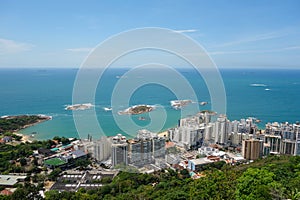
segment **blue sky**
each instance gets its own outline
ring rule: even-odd
[[[82,62],[92,48],[110,36],[129,29],[145,27],[159,27],[173,29],[189,36],[201,44],[209,53],[219,67],[243,67],[300,68],[300,1],[281,0],[237,1],[232,0],[228,1],[173,0],[131,1],[99,1],[58,1],[54,0],[48,1],[27,1],[1,0],[0,5],[0,67],[79,67]]]

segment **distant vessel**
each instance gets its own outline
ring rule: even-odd
[[[144,117],[139,117],[138,120],[139,120],[143,121],[147,119]]]
[[[112,111],[112,108],[110,107],[104,107],[103,109],[106,111]]]
[[[267,88],[264,90],[268,91],[271,89]]]
[[[204,106],[205,105],[209,103],[207,102],[200,102],[200,105]]]
[[[92,107],[94,106],[90,103],[86,103],[84,104],[79,104],[67,105],[65,108],[65,110],[86,110],[91,108]]]
[[[255,87],[267,87],[267,85],[259,83],[253,83],[255,84],[250,84],[250,86]]]

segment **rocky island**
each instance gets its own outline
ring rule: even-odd
[[[127,114],[132,115],[143,114],[141,113],[152,112],[150,111],[154,110],[155,106],[145,105],[136,105],[131,107],[130,107],[122,111],[119,111],[118,114],[121,115]]]
[[[65,110],[85,110],[90,109],[93,105],[90,103],[86,103],[84,104],[79,104],[67,105],[65,108]]]
[[[175,109],[177,110],[180,109],[185,106],[193,102],[190,100],[173,100],[171,101],[170,102],[171,106]]]

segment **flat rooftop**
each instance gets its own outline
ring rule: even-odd
[[[26,178],[26,176],[9,175],[8,175],[0,175],[0,185],[12,186],[21,180]]]
[[[192,162],[196,165],[206,164],[209,163],[214,162],[206,158],[200,158],[198,159],[193,159],[189,161]]]

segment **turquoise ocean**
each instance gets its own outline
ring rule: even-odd
[[[64,109],[66,105],[72,104],[72,91],[77,69],[0,69],[0,116],[7,115],[34,114],[43,114],[52,116],[53,119],[28,128],[20,131],[24,134],[31,134],[36,131],[35,139],[49,139],[55,136],[78,137],[71,111]],[[227,115],[230,120],[237,120],[248,117],[255,117],[261,120],[260,127],[263,128],[265,123],[274,121],[295,123],[296,121],[300,121],[300,70],[293,69],[219,69],[223,80],[227,97]],[[122,132],[115,123],[113,116],[114,111],[105,111],[103,107],[110,107],[111,103],[111,95],[115,85],[127,69],[110,69],[105,72],[98,86],[95,101],[95,108],[98,120],[101,124],[103,130],[106,135],[114,135]],[[170,105],[170,101],[176,99],[175,95],[168,88],[155,84],[149,84],[141,87],[135,91],[130,100],[130,105],[143,104],[155,105],[158,104],[163,106],[167,114],[167,119],[164,125],[163,130],[176,126],[180,117],[180,110],[174,110]],[[210,102],[210,96],[204,81],[200,75],[193,70],[183,68],[178,70],[190,83],[197,95],[199,101],[205,101]],[[143,114],[146,120],[139,120],[137,115],[132,116],[132,119],[141,126],[145,126],[150,123],[148,119],[148,114]],[[90,134],[96,138],[101,135],[93,130],[87,130],[84,136]],[[210,103],[204,106],[199,107],[203,110],[211,110]],[[152,74],[159,73],[159,69],[155,69]],[[197,114],[192,110],[190,110],[189,115]]]

